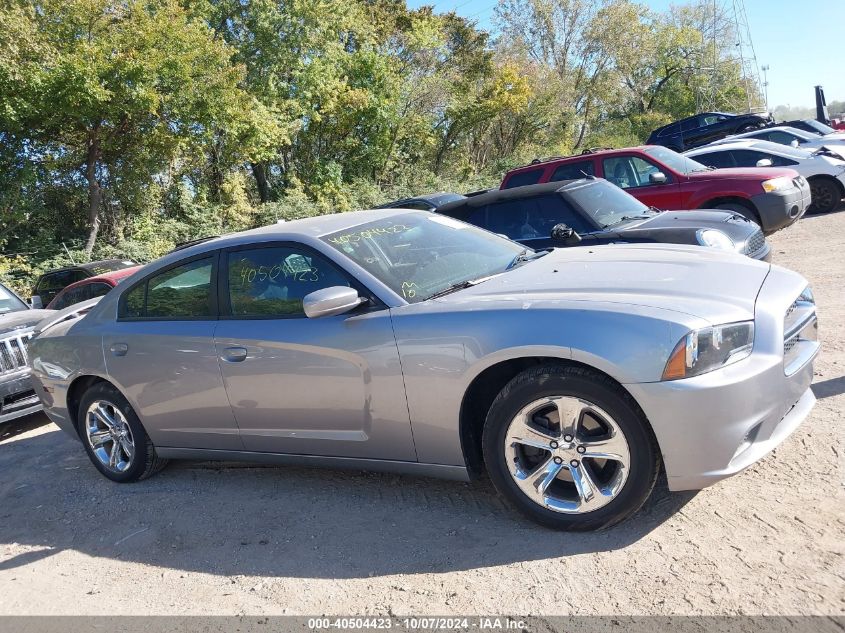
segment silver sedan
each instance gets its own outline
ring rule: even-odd
[[[692,246],[618,245],[535,252],[493,234],[446,217],[415,211],[390,209],[333,215],[286,223],[194,244],[147,266],[102,299],[86,316],[45,327],[30,345],[35,388],[51,420],[80,441],[97,469],[112,481],[131,482],[153,475],[170,459],[224,459],[384,470],[466,480],[485,469],[501,494],[531,519],[558,529],[588,530],[610,526],[635,512],[650,494],[662,467],[672,490],[699,489],[744,469],[770,451],[800,424],[813,406],[812,361],[818,349],[814,300],[805,280],[791,271],[740,256]]]

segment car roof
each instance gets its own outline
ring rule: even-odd
[[[795,148],[790,146],[761,139],[751,138],[737,138],[735,139],[728,139],[718,144],[708,145],[696,148],[683,152],[684,155],[694,156],[717,151],[727,151],[733,149],[758,149],[762,151],[779,154],[786,157],[795,158],[795,152],[805,152],[809,158],[812,153],[799,147]]]
[[[465,197],[461,194],[450,192],[434,192],[436,193],[425,194],[401,199],[376,206],[374,209],[395,208],[400,208],[399,205],[410,202],[421,201],[429,203],[435,206],[439,206],[445,200],[461,199]]]
[[[544,168],[551,164],[558,162],[573,162],[579,160],[588,160],[594,156],[635,151],[644,152],[647,148],[660,146],[653,144],[646,144],[637,146],[621,148],[593,148],[587,149],[580,153],[568,156],[556,156],[543,159],[536,159],[529,164],[511,169],[506,174],[506,176],[513,174],[536,169]]]
[[[119,264],[123,264],[129,261],[128,259],[109,259],[105,260],[100,260],[53,269],[45,272],[41,276],[73,270],[83,270],[87,272],[96,272],[97,269],[106,266],[113,266]]]
[[[254,229],[212,238],[169,253],[156,261],[156,269],[160,264],[165,264],[217,249],[266,241],[314,241],[324,236],[370,222],[407,214],[432,215],[430,211],[388,208],[333,213],[288,221],[283,221]]]
[[[541,195],[563,191],[575,185],[601,180],[594,177],[556,181],[545,183],[502,189],[493,190],[486,193],[449,203],[438,209],[438,213],[444,213],[464,206],[472,208],[507,200],[533,197]]]

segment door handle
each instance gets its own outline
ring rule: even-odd
[[[242,362],[247,358],[248,352],[246,348],[237,346],[232,347],[228,347],[223,350],[222,357],[223,360],[229,362]]]
[[[110,347],[111,353],[115,356],[125,356],[128,350],[128,345],[124,343],[113,343]]]

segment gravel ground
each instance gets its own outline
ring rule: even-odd
[[[774,453],[742,474],[699,493],[669,494],[663,485],[637,517],[598,535],[554,533],[522,520],[499,501],[488,482],[461,484],[407,477],[286,468],[177,463],[150,480],[129,487],[111,484],[94,470],[79,445],[39,415],[7,425],[0,434],[0,614],[466,614],[845,614],[845,517],[842,425],[845,397],[845,212],[805,219],[773,237],[774,261],[802,272],[813,284],[819,305],[823,342],[814,385],[819,404],[804,425]]]

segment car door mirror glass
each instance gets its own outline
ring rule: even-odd
[[[346,313],[364,303],[366,299],[362,298],[354,288],[339,286],[333,286],[312,292],[303,298],[303,309],[307,317],[314,318],[337,315]]]
[[[771,167],[773,164],[772,160],[768,158],[760,158],[756,163],[756,167]]]
[[[667,182],[667,176],[663,172],[657,171],[649,174],[649,182],[652,184],[663,184]]]
[[[41,297],[38,295],[33,295],[30,300],[30,304],[33,309],[43,309],[43,303]]]

